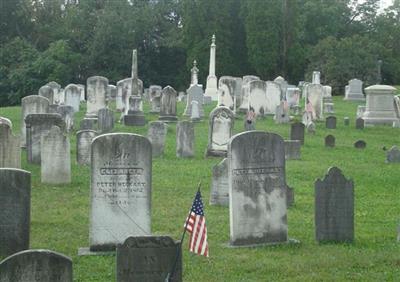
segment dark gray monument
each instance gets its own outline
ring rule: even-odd
[[[176,134],[176,153],[177,157],[193,157],[195,154],[194,150],[195,138],[194,125],[192,122],[188,121],[181,121],[177,123]]]
[[[114,112],[111,110],[107,108],[103,108],[98,111],[98,130],[102,133],[107,133],[112,131],[114,127]]]
[[[327,135],[325,138],[325,147],[333,147],[331,148],[335,147],[335,137],[332,135]]]
[[[124,125],[129,126],[143,126],[146,124],[146,120],[143,112],[141,108],[142,108],[142,98],[139,96],[132,96],[130,97],[129,98],[129,107],[128,114],[124,115]]]
[[[360,117],[361,118],[357,118],[356,121],[356,129],[364,129],[364,119]]]
[[[365,149],[367,144],[366,143],[364,140],[359,140],[354,143],[354,147],[358,149]]]
[[[159,120],[167,122],[175,122],[178,120],[176,115],[177,113],[177,93],[174,88],[170,86],[166,86],[162,91],[161,102],[160,111],[160,115]]]
[[[335,116],[328,116],[326,119],[326,128],[329,129],[336,129],[336,122],[337,120]]]
[[[291,124],[290,139],[293,140],[300,140],[302,146],[303,144],[304,146],[304,139],[305,129],[305,125],[301,122],[296,122]]]
[[[328,241],[339,242],[352,242],[354,239],[354,186],[352,180],[347,180],[342,173],[341,170],[336,167],[331,167],[328,171],[323,180],[319,179],[315,182],[315,218],[316,240],[320,242]]]
[[[397,146],[392,146],[387,152],[386,162],[389,163],[399,163],[400,161],[400,151]]]
[[[167,236],[140,236],[138,237],[128,237],[123,244],[117,246],[116,270],[117,282],[124,282],[147,281],[156,282],[167,281],[166,278],[169,272],[170,274],[169,278],[171,282],[178,282],[182,281],[182,258],[180,249],[181,245],[179,241],[175,241],[171,238]],[[175,263],[176,256],[179,252],[180,255],[175,267],[175,270],[172,275],[172,269]]]
[[[288,160],[297,160],[301,158],[301,144],[300,140],[285,140],[285,159]]]

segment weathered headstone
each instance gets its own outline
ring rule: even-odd
[[[70,145],[69,138],[63,134],[62,130],[58,126],[53,126],[48,133],[41,136],[41,182],[49,184],[66,184],[71,182],[71,172],[70,149]]]
[[[168,125],[163,122],[159,121],[154,121],[149,124],[148,134],[147,136],[150,141],[152,145],[152,153],[153,157],[157,157],[163,155],[164,151],[167,134],[168,129]]]
[[[397,146],[393,146],[387,151],[386,162],[389,163],[399,163],[400,161],[400,151]]]
[[[191,111],[191,115],[190,118],[192,122],[197,122],[201,120],[199,109],[199,102],[194,100],[191,103],[191,107],[192,107]]]
[[[80,100],[81,102],[85,102],[86,100],[85,90],[85,86],[83,84],[79,84],[77,85],[80,91]]]
[[[320,72],[318,71],[313,71],[312,76],[312,83],[315,84],[320,84]]]
[[[287,88],[286,91],[286,100],[288,104],[289,107],[292,108],[299,105],[300,101],[301,92],[299,88]]]
[[[65,128],[66,132],[70,132],[73,130],[74,124],[74,114],[75,112],[72,106],[63,105],[59,105],[57,109],[57,113],[61,115],[61,117],[65,124]]]
[[[11,128],[7,123],[0,123],[0,168],[21,168],[21,155],[20,140],[19,136],[13,136]]]
[[[260,78],[256,76],[250,75],[246,75],[248,76],[243,76],[242,81],[241,97],[240,102],[239,110],[242,111],[246,112],[248,110],[249,104],[249,99],[250,91],[249,82],[255,80],[260,80]]]
[[[27,159],[29,163],[40,164],[41,162],[41,145],[40,147],[41,136],[47,134],[54,125],[60,127],[64,132],[65,128],[65,124],[60,115],[58,114],[30,114],[25,118],[26,128],[27,152]]]
[[[127,114],[123,116],[124,125],[129,126],[143,126],[146,124],[146,120],[144,114],[142,110],[142,98],[139,96],[130,96],[129,99],[129,109]]]
[[[91,163],[91,143],[93,139],[97,136],[97,132],[93,130],[81,130],[76,133],[77,155],[77,163],[81,165],[90,165]]]
[[[243,246],[250,245],[283,243],[288,241],[287,232],[287,218],[285,168],[285,160],[284,141],[279,135],[260,131],[249,131],[233,136],[230,142],[228,150],[229,174],[229,198],[230,220],[230,244],[234,246]]]
[[[151,234],[151,181],[152,161],[151,144],[148,139],[140,135],[125,133],[112,133],[99,136],[93,139],[91,151],[91,197],[90,230],[89,240],[90,244],[90,251],[114,251],[117,244],[123,243],[128,236],[142,236]]]
[[[351,79],[348,84],[345,88],[345,96],[344,100],[355,101],[364,101],[365,99],[362,89],[363,82],[361,80],[355,79]]]
[[[117,82],[117,90],[116,103],[116,107],[117,111],[126,112],[129,106],[129,98],[131,95],[132,78],[127,78]]]
[[[54,94],[53,90],[50,86],[46,85],[44,85],[39,89],[38,94],[39,96],[44,97],[48,99],[50,104],[54,104]]]
[[[173,274],[170,273],[173,267],[175,263],[175,258],[177,253],[181,253],[180,249],[181,245],[179,241],[175,241],[171,238],[167,236],[140,236],[138,237],[128,237],[123,244],[118,245],[116,255],[116,270],[117,274],[116,280],[119,282],[146,281],[165,281],[169,272],[171,276],[168,281],[175,282],[182,282],[182,256],[181,254],[175,266],[175,270]]]
[[[45,85],[51,87],[53,91],[53,102],[52,100],[51,104],[59,104],[63,102],[62,98],[60,94],[61,90],[61,85],[54,81],[50,81],[52,82],[49,82]]]
[[[187,91],[187,102],[185,110],[183,115],[187,116],[191,116],[191,112],[192,102],[194,100],[198,102],[199,108],[200,117],[204,117],[203,100],[204,95],[203,94],[203,90],[201,86],[197,85],[192,85]]]
[[[74,84],[70,84],[66,86],[64,91],[65,95],[65,105],[72,106],[75,112],[79,112],[81,97],[81,88],[77,85]]]
[[[304,140],[305,126],[303,123],[299,122],[296,122],[291,124],[290,139],[293,140],[300,140],[301,145],[304,145]]]
[[[312,108],[313,116],[313,120],[317,119],[319,120],[323,119],[323,89],[322,85],[318,84],[309,84],[307,87],[307,96],[305,101],[305,105],[306,109],[308,108]]]
[[[97,130],[98,126],[98,119],[96,118],[85,118],[80,121],[80,130]]]
[[[289,114],[289,109],[287,103],[284,101],[283,101],[276,107],[275,112],[274,119],[276,124],[278,124],[289,123],[290,119]]]
[[[73,273],[72,260],[62,254],[47,250],[25,250],[12,255],[0,262],[0,282],[73,282]]]
[[[328,171],[323,180],[319,179],[315,182],[315,220],[316,240],[319,242],[329,241],[338,242],[352,242],[354,239],[354,186],[352,180],[347,180],[342,173],[341,170],[336,167],[331,167]]]
[[[114,127],[114,112],[111,110],[107,108],[103,108],[98,111],[98,130],[102,133],[107,133],[112,131]]]
[[[276,108],[276,107],[280,105],[281,101],[282,93],[280,85],[274,82],[268,81],[266,81],[266,103],[265,114],[275,114]]]
[[[364,119],[360,117],[361,118],[357,118],[356,121],[356,129],[364,129]]]
[[[337,120],[335,116],[329,116],[326,118],[326,122],[325,124],[327,129],[336,129],[336,122]]]
[[[116,100],[117,92],[117,87],[115,85],[109,84],[107,88],[107,93],[106,97],[107,101],[109,101]]]
[[[161,86],[157,85],[150,85],[149,90],[150,100],[151,104],[151,108],[150,113],[160,113],[161,102],[162,88]]]
[[[285,159],[288,160],[297,160],[301,158],[301,141],[299,140],[286,140],[284,141],[285,149]]]
[[[190,85],[193,85],[198,84],[198,77],[199,69],[197,67],[197,62],[195,59],[193,62],[193,66],[191,70],[191,80]]]
[[[335,137],[332,135],[327,135],[325,138],[325,147],[335,147]]]
[[[92,76],[87,79],[87,108],[86,117],[97,117],[98,110],[107,106],[106,96],[107,92],[108,85],[109,83],[107,78],[99,76]]]
[[[176,115],[177,109],[176,104],[177,106],[177,92],[170,86],[166,86],[162,91],[161,102],[160,111],[160,115],[159,120],[167,122],[173,122],[177,121],[177,117]]]
[[[237,82],[238,82],[234,77],[228,76],[223,76],[219,78],[218,87],[218,106],[223,106],[227,107],[233,111],[235,110],[236,106],[236,100],[235,91],[237,91],[238,87]]]
[[[230,139],[233,134],[234,120],[234,113],[227,107],[217,107],[210,113],[209,122],[208,147],[207,146],[206,156],[226,156],[228,144]]]
[[[366,148],[366,142],[363,140],[359,140],[354,143],[354,147],[358,149],[362,149]]]
[[[225,157],[223,160],[212,168],[212,179],[210,195],[210,205],[214,205],[229,206],[229,194],[228,171],[228,161]]]
[[[350,122],[350,121],[349,117],[344,117],[344,124],[345,126],[349,126]]]
[[[255,80],[250,82],[249,83],[249,97],[248,99],[249,103],[249,107],[253,108],[257,116],[263,117],[267,112],[267,102],[266,91],[267,85],[265,81],[259,80]],[[272,113],[274,112],[270,112],[268,113]]]
[[[0,205],[1,209],[0,218],[0,257],[8,256],[19,251],[24,250],[29,248],[30,228],[31,178],[30,172],[24,170],[8,168],[0,168]],[[0,270],[0,278],[2,274]]]
[[[281,95],[280,100],[284,100],[286,95],[286,93],[288,86],[288,82],[281,76],[279,76],[275,78],[273,82],[279,85],[279,86],[281,90]]]
[[[192,122],[186,121],[180,121],[177,123],[176,132],[176,156],[179,157],[193,157],[195,154],[194,149],[195,135],[194,129],[194,125]]]

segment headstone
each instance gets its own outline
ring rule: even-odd
[[[320,72],[318,71],[313,71],[312,76],[312,83],[315,84],[320,84]]]
[[[327,129],[336,129],[336,122],[337,120],[335,116],[329,116],[326,118],[326,122],[325,124]]]
[[[160,113],[161,102],[162,88],[161,86],[155,85],[150,85],[149,90],[150,100],[151,104],[151,108],[150,113]]]
[[[116,100],[117,92],[117,87],[115,85],[109,84],[107,88],[107,101],[109,101]]]
[[[114,127],[114,112],[111,110],[107,108],[103,108],[98,111],[98,130],[102,133],[107,133],[112,131]]]
[[[360,117],[361,118],[357,118],[356,121],[356,129],[364,129],[364,119]]]
[[[240,102],[239,110],[242,111],[246,112],[248,110],[249,106],[249,99],[250,91],[249,82],[255,80],[260,80],[260,78],[256,76],[250,75],[246,75],[248,76],[243,76],[242,81],[241,97]]]
[[[46,85],[44,85],[39,89],[38,94],[39,96],[44,97],[48,99],[50,104],[54,104],[54,94],[53,90],[50,86]]]
[[[250,82],[249,83],[249,97],[248,99],[249,103],[249,107],[253,108],[257,116],[263,117],[267,112],[267,100],[266,93],[267,85],[265,81],[259,80],[255,80]]]
[[[228,147],[229,177],[229,199],[230,221],[230,244],[234,246],[248,246],[262,244],[268,244],[283,243],[288,241],[287,232],[286,180],[285,179],[285,160],[284,141],[279,135],[260,131],[249,131],[233,136]]]
[[[62,254],[47,250],[25,250],[12,255],[0,262],[0,282],[68,282],[73,282],[73,273],[72,260]]]
[[[21,168],[21,158],[20,137],[18,136],[13,136],[11,128],[7,123],[0,124],[0,168]]]
[[[361,80],[355,79],[353,79],[349,81],[348,87],[346,87],[345,96],[344,100],[355,101],[364,101],[365,99],[362,89],[363,82]]]
[[[331,148],[335,147],[335,137],[332,135],[327,135],[325,138],[325,147],[333,147]]]
[[[266,104],[265,113],[268,114],[275,114],[276,108],[276,107],[280,105],[281,101],[281,89],[280,85],[274,82],[268,81],[266,83]]]
[[[349,117],[344,117],[344,124],[345,126],[349,126],[350,122],[350,121]]]
[[[191,116],[191,113],[192,101],[197,101],[199,106],[199,109],[200,117],[204,117],[203,100],[203,92],[202,88],[198,85],[192,85],[187,91],[187,102],[185,110],[183,115],[187,116]]]
[[[62,120],[64,121],[65,125],[66,132],[71,132],[74,126],[74,114],[75,112],[72,106],[63,105],[59,105],[57,109],[57,113],[61,115]]]
[[[170,86],[166,86],[162,91],[161,101],[160,114],[159,120],[167,122],[173,122],[177,121],[177,115],[176,117],[177,108],[177,92]]]
[[[305,126],[303,123],[299,122],[296,122],[291,124],[290,139],[293,140],[299,140],[302,146],[303,144],[304,146],[304,138]]]
[[[318,84],[309,84],[307,87],[307,93],[306,102],[305,106],[307,110],[309,107],[313,114],[312,118],[314,119],[312,120],[319,120],[323,119],[323,89],[322,85]]]
[[[199,102],[194,100],[191,103],[191,108],[192,106],[191,112],[191,116],[190,118],[192,122],[197,122],[201,120],[199,109]]]
[[[229,206],[229,194],[228,171],[228,161],[225,157],[223,160],[212,168],[212,179],[210,195],[210,205],[214,205]]]
[[[116,103],[116,107],[117,111],[120,111],[126,113],[129,106],[129,98],[131,95],[132,80],[131,78],[127,78],[117,82],[117,90]]]
[[[287,88],[286,91],[286,100],[288,104],[289,108],[292,108],[299,105],[300,101],[301,92],[299,88]]]
[[[53,126],[48,133],[41,136],[41,182],[49,184],[64,184],[71,183],[71,171],[70,150],[70,146],[69,137],[65,136],[60,128],[56,126]]]
[[[387,151],[386,162],[389,163],[399,163],[400,161],[400,151],[397,146],[392,146],[390,150]]]
[[[227,107],[233,111],[235,111],[236,107],[236,98],[235,93],[239,87],[237,84],[238,81],[233,77],[229,76],[223,76],[219,78],[218,89],[218,106],[223,106]]]
[[[179,241],[174,241],[171,237],[165,236],[141,236],[137,237],[128,237],[123,244],[118,245],[116,255],[116,263],[117,281],[120,282],[145,281],[167,281],[166,278],[175,264],[175,258],[177,253],[181,253],[181,245]],[[180,255],[175,267],[174,273],[170,276],[168,281],[175,282],[182,282],[182,255]]]
[[[21,146],[24,147],[26,146],[26,128],[25,119],[27,115],[32,114],[43,113],[47,113],[49,110],[49,105],[50,103],[48,99],[40,96],[34,95],[30,95],[32,96],[27,96],[21,99],[21,105]]]
[[[210,53],[209,70],[209,74],[207,78],[205,96],[210,96],[214,102],[218,99],[217,81],[217,78],[215,74],[216,53],[215,35],[213,35],[212,38],[212,42],[210,48]]]
[[[299,140],[286,140],[284,141],[285,149],[285,159],[288,160],[297,160],[301,158],[301,141]]]
[[[31,180],[31,173],[24,170],[8,168],[0,168],[0,204],[1,208],[0,219],[0,257],[5,257],[22,250],[29,249],[30,227]],[[0,278],[2,274],[2,271],[0,271]]]
[[[27,157],[28,163],[41,164],[41,146],[40,144],[41,140],[41,136],[47,134],[54,125],[60,127],[64,132],[65,128],[65,124],[60,115],[58,114],[30,114],[25,118],[26,128],[27,152]]]
[[[77,163],[81,165],[90,165],[91,163],[91,143],[93,139],[97,136],[97,132],[93,130],[81,130],[76,133],[77,155]]]
[[[393,122],[399,121],[399,120],[394,109],[393,103],[394,95],[397,91],[397,88],[387,85],[373,85],[365,88],[366,96],[366,110],[363,116],[365,126],[372,126],[380,124],[388,124],[392,127]]]
[[[46,85],[52,88],[53,92],[53,102],[52,100],[51,104],[59,104],[63,102],[62,97],[60,95],[61,89],[61,85],[54,81],[50,81],[52,82],[48,82]]]
[[[341,170],[336,167],[331,167],[328,171],[323,180],[319,179],[315,182],[315,218],[316,240],[319,242],[329,241],[338,242],[352,242],[354,239],[354,186],[352,180],[347,180],[342,173]]]
[[[127,114],[123,116],[124,125],[129,126],[143,126],[146,124],[146,120],[144,114],[142,110],[142,98],[139,96],[130,96],[129,99],[129,110]]]
[[[288,88],[288,82],[281,76],[279,76],[274,79],[274,82],[278,84],[281,90],[281,96],[280,100],[285,100],[287,88]]]
[[[87,79],[87,110],[86,117],[97,117],[98,110],[107,106],[106,96],[107,92],[108,85],[109,83],[107,78],[99,76],[92,76]]]
[[[70,84],[66,86],[64,91],[65,95],[65,105],[71,106],[74,110],[75,112],[79,112],[80,107],[81,95],[81,90],[79,86],[74,84]]]
[[[96,118],[85,118],[81,120],[80,125],[80,130],[97,130],[98,127],[97,122],[98,124],[98,119]]]
[[[157,157],[163,155],[164,151],[167,134],[168,129],[168,125],[166,123],[159,121],[154,121],[149,124],[149,127],[147,136],[152,145],[152,155],[153,157]]]
[[[287,104],[286,101],[283,101],[276,107],[275,112],[274,119],[276,124],[280,124],[289,123],[290,119],[289,114],[289,109]]]
[[[4,124],[9,126],[10,128],[11,130],[12,128],[12,124],[11,120],[5,117],[1,117],[0,115],[0,124]]]
[[[176,132],[176,156],[179,157],[192,157],[195,155],[194,148],[195,137],[194,133],[194,125],[192,122],[186,121],[180,121],[177,123]]]
[[[123,243],[128,236],[142,236],[151,234],[151,176],[152,166],[151,145],[148,139],[139,135],[127,133],[112,133],[101,135],[93,139],[91,151],[91,194],[90,233],[89,237],[90,251],[114,251],[117,244]]]
[[[235,119],[234,114],[228,107],[217,107],[210,113],[209,124],[208,145],[206,153],[206,156],[226,156],[228,144],[230,139],[233,134],[234,120]]]
[[[362,140],[359,140],[354,143],[354,147],[358,149],[362,149],[366,148],[366,142]]]

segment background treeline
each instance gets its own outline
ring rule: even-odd
[[[193,60],[197,60],[200,71],[199,82],[204,84],[208,73],[209,49],[212,33],[217,35],[217,75],[241,76],[248,74],[259,75],[262,79],[271,80],[282,74],[290,83],[295,84],[300,80],[310,80],[311,70],[321,70],[322,82],[330,84],[336,94],[340,93],[349,79],[356,77],[370,84],[377,82],[377,61],[382,60],[383,83],[394,84],[400,82],[400,0],[395,0],[393,5],[378,15],[379,0],[367,0],[361,4],[354,0],[68,0],[0,0],[0,106],[19,104],[20,97],[36,94],[39,87],[52,80],[64,86],[68,83],[85,83],[87,77],[94,75],[106,76],[114,85],[118,80],[131,76],[131,53],[133,48],[138,48],[139,76],[147,87],[151,84],[170,85],[179,90],[184,90],[190,82],[190,70]]]

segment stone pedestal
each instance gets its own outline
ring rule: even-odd
[[[365,89],[366,95],[366,109],[363,115],[365,126],[373,126],[377,124],[385,124],[392,125],[394,121],[398,121],[398,119],[395,112],[393,103],[394,95],[396,92],[396,88],[388,85],[374,85]]]

